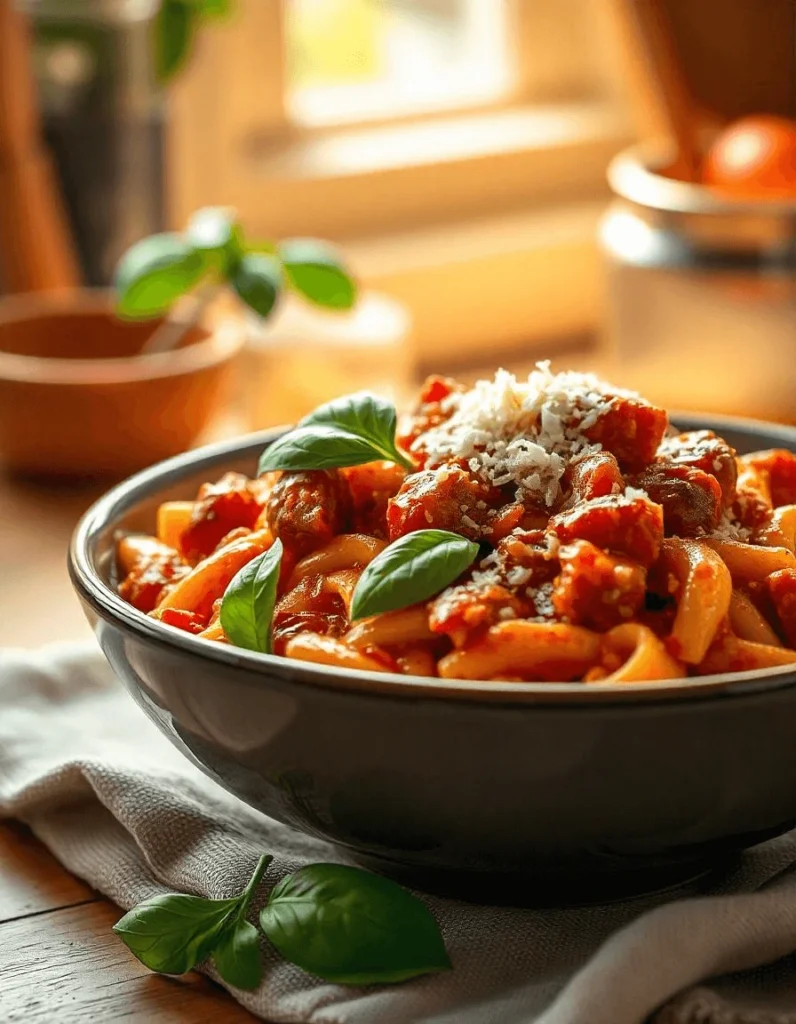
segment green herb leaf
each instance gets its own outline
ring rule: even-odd
[[[238,899],[210,900],[195,896],[176,894],[158,895],[140,904],[127,913],[113,928],[137,958],[151,970],[168,974],[182,974],[191,969],[207,957],[217,942],[225,926],[238,907]]]
[[[238,988],[249,990],[256,988],[262,979],[262,963],[260,955],[260,941],[258,932],[254,925],[244,919],[238,919],[224,930],[213,951],[212,958],[218,973],[225,982]]]
[[[305,867],[286,877],[276,886],[260,916],[261,925],[266,935],[282,956],[307,972],[330,982],[354,985],[400,982],[419,975],[444,971],[451,967],[437,923],[424,903],[388,879],[351,867],[333,864],[317,864]]]
[[[283,547],[278,538],[269,549],[248,563],[234,576],[223,595],[220,613],[221,624],[228,639],[236,646],[264,653],[271,653],[271,624],[276,597]]]
[[[164,84],[170,81],[187,61],[191,49],[199,12],[197,7],[179,0],[161,0],[160,6],[152,25],[154,36],[154,60],[157,77]]]
[[[479,545],[457,534],[441,530],[423,530],[410,533],[389,545],[366,566],[355,588],[351,606],[351,620],[406,607],[434,596],[451,583],[471,565],[479,551]]]
[[[223,273],[229,273],[238,262],[243,254],[243,245],[242,230],[237,218],[235,210],[229,208],[209,207],[198,210],[191,218],[185,232],[187,240]]]
[[[287,279],[291,287],[310,301],[322,307],[340,310],[350,309],[356,301],[356,285],[345,269],[338,255],[332,247],[313,239],[293,239],[282,242],[278,247],[278,253],[283,263]]]
[[[252,898],[272,858],[266,854],[259,859],[248,885],[237,898],[217,900],[182,894],[166,894],[144,901],[126,914],[113,928],[136,957],[151,970],[169,974],[182,974],[190,970],[213,953],[219,973],[228,982],[242,988],[257,986],[260,977],[259,958],[256,979],[252,956],[251,932],[257,932],[244,918]]]
[[[250,252],[243,255],[235,266],[231,269],[230,278],[232,285],[242,301],[263,318],[267,318],[275,305],[282,286],[282,280],[278,261],[271,255]]]
[[[294,470],[322,469],[358,465],[371,461],[384,459],[398,463],[407,468],[413,468],[411,461],[395,445],[396,415],[394,407],[376,396],[366,392],[359,392],[324,404],[302,420],[298,427],[275,442],[262,453],[259,469],[260,473],[275,469]]]
[[[194,0],[200,8],[204,17],[209,18],[218,18],[225,17],[232,11],[232,0]]]
[[[166,233],[150,236],[132,246],[121,259],[115,274],[115,286],[117,293],[117,309],[120,316],[132,319],[145,319],[164,315],[177,299],[195,286],[207,270],[207,264],[202,254],[177,234]]]

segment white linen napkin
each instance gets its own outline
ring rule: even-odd
[[[424,896],[441,926],[455,970],[396,986],[359,989],[324,983],[283,962],[263,938],[265,977],[257,992],[230,990],[239,1003],[275,1024],[643,1024],[796,1024],[796,913],[796,831],[752,849],[702,897],[668,896],[595,907],[534,910],[479,906]],[[125,909],[157,893],[177,890],[221,899],[241,890],[262,851],[276,855],[266,879],[272,882],[310,860],[347,860],[343,853],[257,814],[202,775],[155,728],[123,690],[95,646],[82,644],[0,652],[0,815],[22,819],[66,867]],[[211,965],[204,971],[218,981]]]

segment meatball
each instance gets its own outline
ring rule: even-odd
[[[736,451],[723,439],[716,436],[712,431],[703,430],[683,433],[663,439],[659,447],[656,461],[666,464],[674,464],[692,467],[715,477],[720,486],[724,505],[730,505],[735,497],[738,474],[736,456]]]
[[[387,521],[390,540],[395,540],[413,531],[428,529],[441,529],[459,533],[474,540],[490,533],[489,519],[493,516],[494,506],[502,501],[502,495],[497,489],[483,482],[458,465],[449,465],[412,474],[406,478],[400,490],[388,503]]]
[[[160,545],[153,545],[153,551],[139,559],[117,589],[121,597],[139,610],[147,613],[154,610],[163,594],[165,588],[190,572],[190,567],[172,550]]]
[[[647,567],[657,559],[663,537],[663,512],[660,506],[644,498],[630,498],[623,495],[612,495],[577,504],[574,508],[557,514],[550,520],[550,531],[563,545],[582,539],[610,552],[623,554]]]
[[[559,552],[561,571],[554,584],[552,600],[556,614],[568,622],[604,631],[634,617],[644,603],[646,576],[644,569],[636,563],[620,557],[609,555],[588,541],[581,540],[561,548]]]
[[[639,399],[616,396],[591,426],[583,431],[584,436],[593,443],[599,443],[607,451],[615,456],[621,469],[626,471],[639,472],[653,460],[666,430],[668,421],[666,412]]]
[[[622,493],[625,489],[625,483],[615,456],[606,450],[581,455],[572,460],[567,467],[562,483],[564,490],[570,492],[569,503],[573,504],[579,500],[587,500],[612,494]]]
[[[345,531],[350,511],[351,500],[346,482],[337,470],[312,470],[284,473],[275,484],[268,497],[266,508],[267,523],[273,534],[280,539],[292,556],[297,558],[327,543],[336,535]]]
[[[255,524],[262,509],[262,504],[255,496],[251,481],[242,474],[229,472],[216,483],[207,483],[200,488],[190,522],[180,537],[180,550],[186,559],[196,562],[212,553],[223,538],[237,528],[251,529]]]
[[[687,537],[701,536],[714,530],[720,522],[723,504],[721,488],[717,478],[693,466],[659,463],[651,466],[634,480],[634,484],[645,491],[652,501],[663,507],[664,528],[666,534]]]
[[[448,588],[433,601],[430,607],[429,625],[433,632],[454,636],[462,640],[470,632],[493,625],[505,618],[523,617],[529,613],[528,602],[511,593],[508,589],[495,582],[473,580]]]

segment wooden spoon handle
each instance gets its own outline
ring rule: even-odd
[[[18,292],[77,286],[80,281],[78,262],[72,243],[53,168],[42,147],[34,84],[30,61],[28,25],[23,15],[14,8],[13,0],[0,0],[0,262],[2,266],[2,285],[7,292]]]

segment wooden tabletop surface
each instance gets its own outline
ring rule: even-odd
[[[195,973],[177,981],[152,974],[136,960],[110,930],[122,911],[64,870],[24,826],[17,823],[0,821],[0,1022],[83,1024],[88,1020],[101,1024],[119,1021],[166,1024],[180,1022],[226,1024],[256,1020],[221,989]],[[75,521],[107,485],[61,486],[24,483],[0,476],[0,646],[35,647],[43,642],[92,637],[66,575],[66,550]]]

